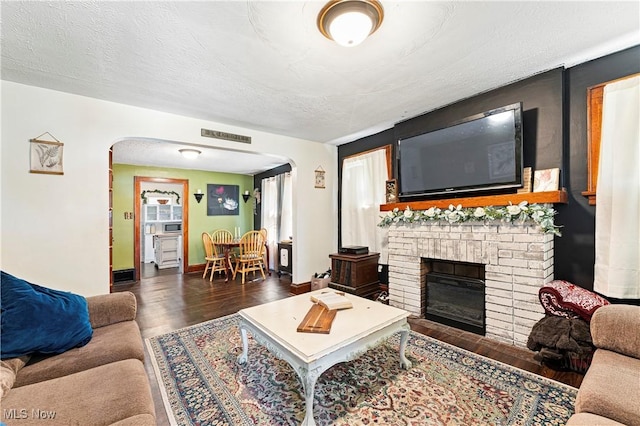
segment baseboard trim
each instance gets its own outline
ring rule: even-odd
[[[292,283],[290,286],[290,292],[295,295],[297,295],[305,293],[310,292],[311,288],[311,282],[304,282],[306,283],[294,284]]]
[[[206,264],[198,264],[194,265],[188,265],[186,270],[185,273],[199,272],[203,272],[205,268]]]

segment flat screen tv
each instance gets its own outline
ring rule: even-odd
[[[399,172],[398,176],[399,194],[403,198],[440,194],[454,194],[522,187],[522,104],[517,103],[488,111],[462,119],[444,128],[399,140]]]

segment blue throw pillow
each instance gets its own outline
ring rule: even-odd
[[[0,349],[2,359],[17,357],[36,352],[47,354],[59,354],[72,348],[86,345],[91,339],[93,331],[90,323],[87,302],[84,297],[67,292],[45,288],[28,282],[1,271],[1,291],[0,308],[1,312]]]

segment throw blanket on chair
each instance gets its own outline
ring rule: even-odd
[[[581,318],[588,322],[590,322],[592,316],[595,311],[602,306],[610,304],[607,300],[597,294],[568,282],[563,280],[555,280],[543,286],[539,291],[539,299],[545,311],[548,315],[558,316],[566,318]]]

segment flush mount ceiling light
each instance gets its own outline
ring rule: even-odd
[[[317,24],[321,33],[326,37],[345,47],[353,47],[363,42],[367,37],[378,29],[382,22],[384,14],[383,8],[381,4],[378,0],[332,0],[323,7],[318,16]]]
[[[194,149],[179,149],[179,151],[182,155],[184,157],[188,159],[194,159],[198,157],[201,153],[201,151]]]

